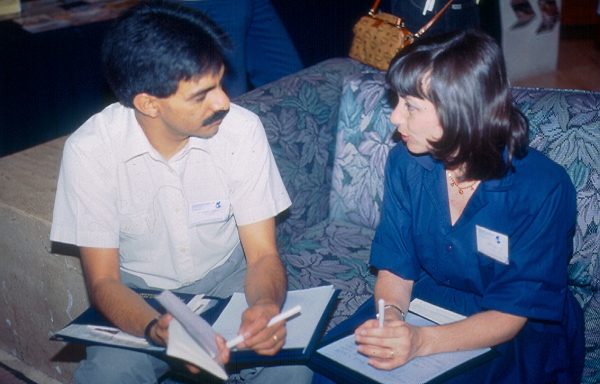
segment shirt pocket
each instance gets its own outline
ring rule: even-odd
[[[120,236],[132,239],[148,236],[151,232],[154,220],[147,210],[139,210],[139,211],[128,213],[122,213],[120,216]]]

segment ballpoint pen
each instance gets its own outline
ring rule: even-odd
[[[379,321],[379,326],[380,328],[384,326],[384,319],[385,305],[385,300],[380,298],[378,301],[378,315],[377,317]]]
[[[301,312],[301,305],[296,305],[288,310],[281,313],[271,318],[267,325],[269,327],[281,321],[288,319],[296,314]],[[239,335],[226,342],[227,348],[231,348],[240,343],[244,341],[244,335]]]

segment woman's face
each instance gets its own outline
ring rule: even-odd
[[[441,138],[443,130],[438,118],[436,108],[430,101],[412,96],[398,97],[398,102],[391,115],[390,119],[398,131],[410,152],[416,154],[423,154],[429,152],[431,148],[429,142],[434,142]]]

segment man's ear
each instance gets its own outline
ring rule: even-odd
[[[149,117],[156,117],[159,112],[159,108],[157,102],[156,97],[146,93],[139,93],[134,96],[133,103],[136,110],[145,115]]]

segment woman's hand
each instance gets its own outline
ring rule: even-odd
[[[403,321],[394,319],[395,320],[386,321],[383,327],[379,327],[379,322],[376,320],[369,320],[364,323],[355,330],[355,339],[358,345],[358,352],[368,357],[368,363],[377,369],[390,370],[405,364],[418,355],[418,351],[421,343],[420,336],[420,328],[411,325]]]

